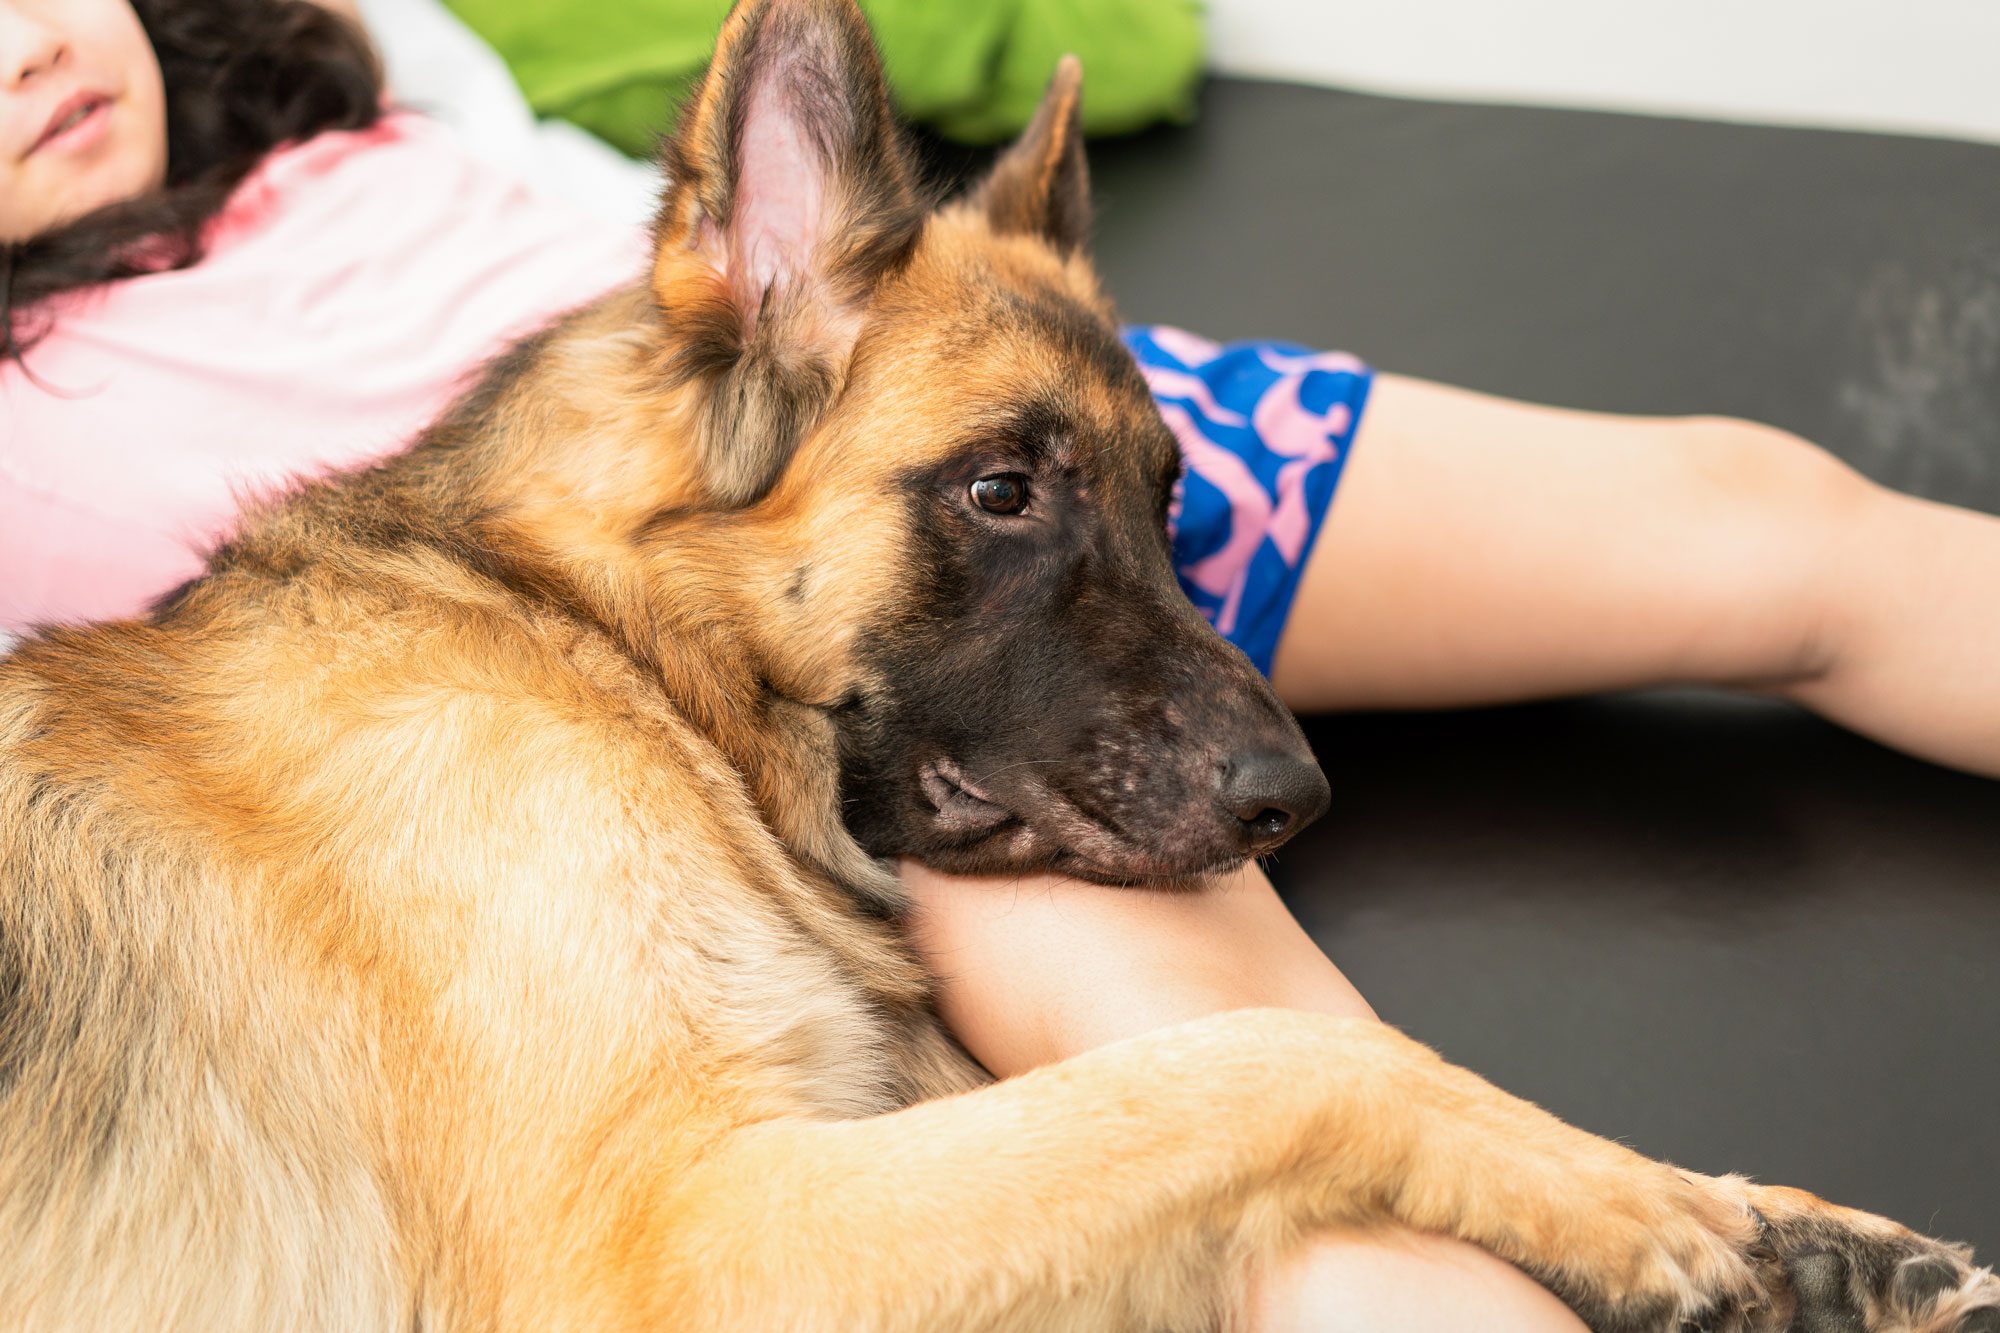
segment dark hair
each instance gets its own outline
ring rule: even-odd
[[[381,69],[365,36],[352,23],[309,0],[129,0],[155,51],[163,76],[168,147],[166,185],[143,198],[111,204],[37,237],[0,246],[0,362],[15,358],[48,330],[46,321],[24,332],[22,314],[51,295],[101,282],[190,265],[201,258],[202,231],[248,172],[273,148],[330,129],[366,127],[378,118],[382,93]]]

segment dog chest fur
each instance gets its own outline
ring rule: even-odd
[[[869,982],[870,958],[899,952],[884,927],[805,875],[769,834],[737,774],[622,656],[573,623],[440,592],[436,567],[343,602],[324,568],[263,589],[271,615],[239,633],[215,624],[117,627],[80,642],[53,635],[0,666],[0,839],[11,884],[0,911],[0,1145],[7,1235],[33,1239],[0,1258],[0,1293],[62,1326],[79,1297],[56,1274],[87,1282],[93,1253],[116,1255],[134,1276],[96,1294],[148,1292],[147,1310],[241,1311],[243,1327],[375,1327],[359,1307],[409,1309],[441,1291],[507,1290],[484,1266],[525,1263],[467,1219],[511,1217],[565,1191],[561,1176],[615,1183],[633,1155],[692,1159],[721,1127],[783,1116],[865,1116],[970,1077],[899,978],[886,996]]]

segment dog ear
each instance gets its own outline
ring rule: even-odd
[[[664,314],[669,373],[678,383],[700,382],[704,390],[699,428],[705,481],[714,500],[734,507],[754,502],[776,481],[795,445],[839,392],[870,292],[885,274],[904,262],[921,232],[927,210],[918,196],[894,122],[872,36],[853,0],[739,0],[723,26],[713,61],[661,155],[668,183],[656,225],[652,292]]]
[[[1087,241],[1090,222],[1089,186],[1080,115],[1082,71],[1075,55],[1065,55],[1059,63],[1033,119],[1019,140],[1004,153],[973,197],[996,232],[1038,235],[1066,255],[1081,249]]]

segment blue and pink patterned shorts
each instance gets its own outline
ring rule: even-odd
[[[1184,455],[1186,471],[1170,512],[1176,567],[1183,587],[1196,607],[1267,676],[1301,575],[1345,464],[1373,379],[1371,368],[1350,355],[1261,341],[1220,345],[1169,326],[1127,328],[1123,335]]]

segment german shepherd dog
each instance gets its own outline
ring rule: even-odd
[[[898,934],[895,855],[961,870],[1053,870],[1112,884],[1176,885],[1277,845],[1328,799],[1299,731],[1264,683],[1178,594],[1161,528],[1178,458],[1081,253],[1088,217],[1074,62],[1062,66],[1033,125],[972,194],[934,210],[913,184],[866,27],[849,0],[745,0],[670,144],[650,275],[519,345],[404,456],[269,505],[148,621],[46,631],[0,666],[0,1319],[14,1330],[740,1330],[1199,1329],[1228,1322],[1245,1272],[1321,1224],[1398,1223],[1483,1245],[1545,1281],[1598,1330],[2000,1329],[2000,1289],[1955,1249],[1801,1193],[1684,1173],[1563,1125],[1381,1025],[1276,1011],[1217,1015],[993,1085],[939,1026],[926,975]]]

